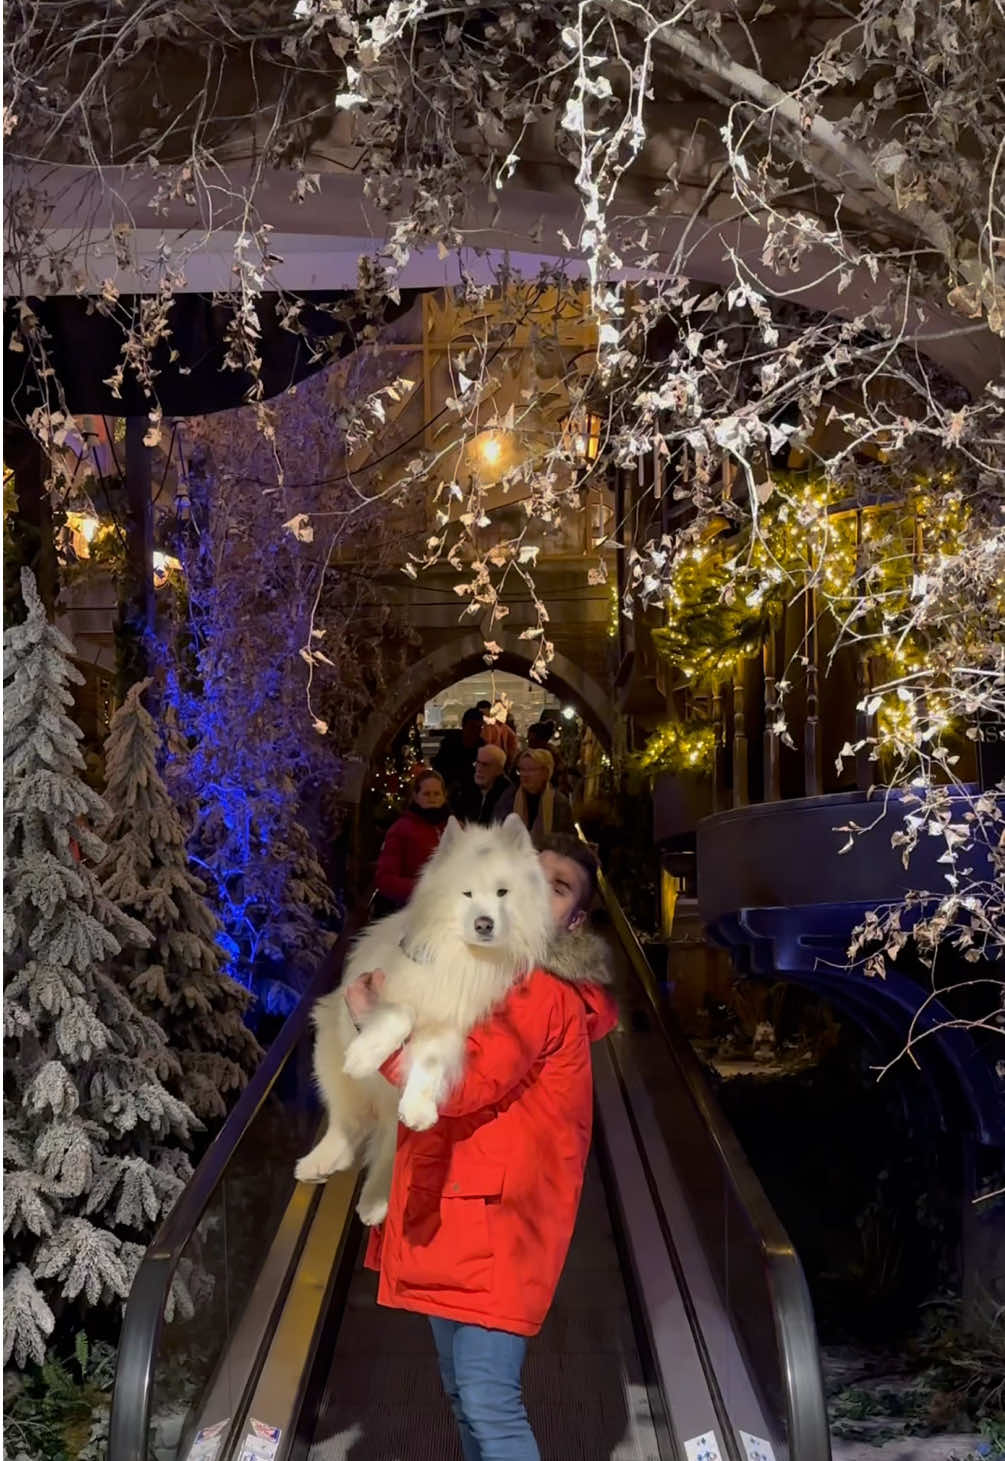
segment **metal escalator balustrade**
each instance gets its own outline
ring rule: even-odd
[[[322,1189],[297,1186],[292,1173],[296,1157],[309,1147],[319,1117],[312,1072],[313,1032],[310,1014],[316,1000],[337,984],[351,934],[344,932],[267,1053],[144,1256],[132,1285],[120,1338],[109,1434],[109,1461],[185,1461],[199,1427],[221,1424],[221,1436],[237,1429],[252,1399],[263,1360],[262,1335],[276,1327],[315,1228],[348,1227],[355,1176],[345,1173]],[[221,1440],[220,1461],[229,1452]]]
[[[664,1218],[674,1214],[666,1238],[697,1336],[719,1417],[718,1440],[728,1456],[747,1461],[749,1433],[737,1416],[763,1414],[775,1454],[797,1461],[830,1461],[829,1427],[811,1298],[798,1256],[712,1092],[701,1065],[662,992],[642,946],[606,878],[601,873],[600,890],[616,936],[633,968],[640,997],[623,1010],[624,1036],[612,1040],[613,1059],[654,1197]],[[700,1244],[708,1267],[687,1253],[689,1239]],[[633,1038],[633,1028],[646,1036],[651,1029],[660,1039]],[[723,1324],[716,1308],[723,1305],[728,1323]],[[670,1163],[658,1171],[663,1155]]]

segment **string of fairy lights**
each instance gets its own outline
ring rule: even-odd
[[[912,605],[923,593],[939,562],[954,557],[970,516],[968,504],[948,473],[914,482],[906,492],[862,505],[848,500],[847,487],[819,479],[775,473],[771,495],[740,534],[686,544],[675,555],[665,601],[665,624],[654,632],[657,650],[694,690],[732,680],[739,662],[757,653],[794,601],[810,595],[815,627],[833,636],[842,631],[877,666],[876,680],[889,688],[872,703],[877,742],[902,751],[951,729],[950,711],[937,694],[921,696],[901,683],[931,665],[931,644],[911,627]],[[644,772],[707,772],[715,761],[716,729],[708,720],[670,720],[651,736],[635,763]]]

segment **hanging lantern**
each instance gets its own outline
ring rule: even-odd
[[[599,415],[581,410],[573,413],[562,422],[562,448],[580,464],[589,464],[596,460],[599,453],[602,420]]]

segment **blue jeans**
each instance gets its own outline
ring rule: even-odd
[[[464,1461],[540,1461],[540,1454],[526,1415],[521,1388],[521,1374],[526,1348],[526,1338],[514,1334],[434,1317],[430,1321],[436,1346],[443,1385],[459,1427]]]

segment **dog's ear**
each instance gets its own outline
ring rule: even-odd
[[[446,851],[461,832],[462,828],[456,817],[450,816],[447,822],[439,842],[437,850]]]
[[[502,833],[507,842],[517,851],[523,851],[532,847],[529,831],[520,816],[515,813],[510,813],[502,823]]]

